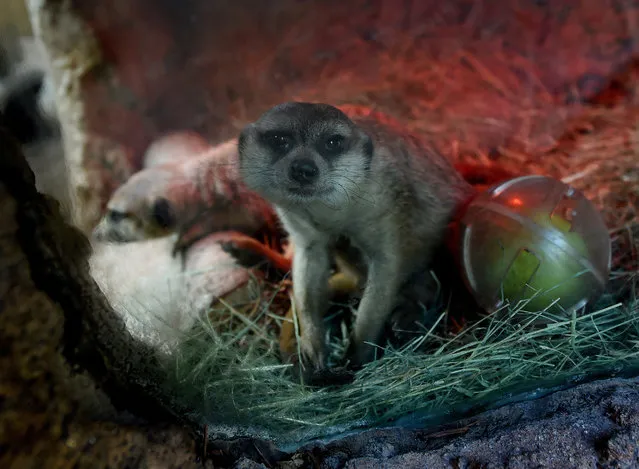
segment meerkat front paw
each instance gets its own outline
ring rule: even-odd
[[[303,334],[300,338],[300,347],[302,364],[306,367],[308,367],[316,371],[322,370],[326,368],[327,347],[321,335],[319,334]]]
[[[376,358],[377,347],[365,342],[358,341],[351,337],[350,343],[346,355],[346,359],[348,363],[348,367],[354,370],[361,369],[366,364],[372,361]]]

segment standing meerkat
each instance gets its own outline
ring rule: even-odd
[[[351,336],[350,362],[355,368],[373,359],[386,321],[396,306],[401,290],[410,284],[410,277],[428,269],[435,249],[439,248],[446,227],[458,206],[475,192],[445,157],[395,123],[378,118],[373,113],[349,117],[338,108],[325,104],[290,102],[272,108],[243,129],[239,137],[240,175],[247,186],[273,204],[294,246],[292,273],[294,296],[302,331],[300,345],[303,361],[312,363],[317,371],[325,368],[327,352],[323,317],[328,305],[328,282],[333,251],[344,239],[359,251],[365,268],[366,280]]]

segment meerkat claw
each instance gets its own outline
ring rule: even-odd
[[[303,366],[311,368],[314,371],[320,371],[325,369],[326,355],[326,348],[323,342],[316,340],[316,336],[306,340],[302,337],[300,340],[300,347],[302,354],[302,362]]]

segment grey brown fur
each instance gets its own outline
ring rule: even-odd
[[[333,250],[338,240],[345,238],[361,252],[367,271],[366,283],[353,328],[350,362],[357,367],[374,358],[376,349],[369,344],[379,344],[385,322],[397,304],[400,291],[411,276],[428,268],[435,249],[441,241],[444,229],[456,207],[473,191],[446,158],[403,129],[370,115],[349,117],[337,108],[326,104],[284,103],[271,109],[243,130],[239,139],[240,173],[247,186],[260,194],[274,205],[295,248],[292,272],[294,295],[302,330],[301,347],[303,358],[321,369],[325,367],[326,351],[323,316],[328,306],[327,288]],[[308,162],[302,171],[292,171],[303,160]]]

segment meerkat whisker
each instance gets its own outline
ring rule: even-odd
[[[356,186],[356,182],[352,179],[342,175],[343,178],[352,183],[354,187],[351,190],[349,194],[354,196],[365,202],[372,204],[373,202],[369,199],[361,195],[361,190]],[[342,186],[344,185],[340,185],[344,191],[348,191]]]

